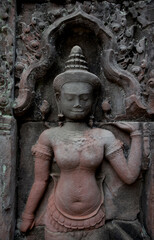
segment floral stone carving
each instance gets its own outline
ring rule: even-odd
[[[0,29],[1,33],[0,44],[0,50],[1,54],[0,59],[0,115],[12,115],[12,100],[13,102],[12,95],[13,80],[12,73],[13,65],[13,61],[14,55],[13,57],[14,36],[14,7],[13,1],[1,1],[0,6]]]
[[[87,0],[83,3],[77,2],[71,3],[66,1],[63,8],[60,4],[52,8],[49,3],[43,5],[44,15],[39,7],[32,15],[31,22],[27,24],[21,21],[22,30],[19,35],[20,41],[18,39],[19,45],[25,50],[18,52],[16,67],[16,74],[19,81],[19,94],[16,100],[15,109],[16,115],[24,115],[34,102],[35,94],[35,86],[39,80],[45,76],[48,70],[54,66],[56,57],[57,45],[56,40],[60,34],[64,33],[73,24],[74,29],[82,24],[83,28],[91,31],[101,43],[100,52],[100,60],[99,67],[102,74],[100,77],[102,83],[104,86],[104,74],[106,79],[105,86],[105,95],[108,95],[108,91],[106,88],[106,82],[113,82],[117,88],[125,90],[122,98],[123,106],[117,115],[114,111],[114,103],[115,101],[111,95],[110,107],[110,111],[107,111],[104,117],[109,120],[122,119],[131,119],[132,113],[136,113],[134,118],[142,118],[143,113],[149,119],[151,115],[150,107],[147,95],[150,94],[144,90],[146,85],[149,62],[147,54],[147,43],[150,39],[146,39],[145,35],[151,22],[146,20],[146,16],[143,10],[145,5],[142,0],[136,3],[124,1],[121,6],[113,3],[105,2],[93,2],[90,4]],[[136,38],[136,29],[141,33]],[[143,33],[142,28],[146,28]],[[61,35],[61,40],[65,37]],[[38,76],[38,70],[41,75]],[[22,54],[26,51],[26,55]],[[106,96],[105,100],[110,96]],[[53,103],[49,102],[50,106]]]

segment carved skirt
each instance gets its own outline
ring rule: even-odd
[[[92,213],[85,216],[78,217],[69,215],[63,212],[57,207],[55,202],[54,200],[54,196],[52,193],[52,195],[49,199],[49,200],[46,213],[45,216],[45,225],[47,229],[53,232],[69,232],[81,230],[89,230],[99,228],[104,225],[105,221],[105,215],[104,210],[103,203],[101,202],[97,209],[93,212]]]
[[[140,240],[150,240],[150,238],[145,231],[145,229],[143,228],[138,220],[131,221],[117,220],[113,220],[111,221],[107,221],[103,227],[96,229],[88,230],[84,231],[84,230],[77,231],[64,233],[60,232],[53,232],[49,231],[46,227],[45,232],[45,240],[82,240],[80,239],[89,240],[112,240],[110,239],[119,240],[135,240],[133,239]]]

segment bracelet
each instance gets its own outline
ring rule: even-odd
[[[23,213],[22,216],[23,219],[33,220],[34,218],[34,214]]]
[[[142,135],[140,130],[137,130],[133,131],[130,135],[131,137],[135,136],[139,136]]]

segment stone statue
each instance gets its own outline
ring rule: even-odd
[[[131,140],[131,145],[128,160],[124,157],[122,146],[124,144],[114,136],[110,131],[93,127],[93,113],[101,85],[98,77],[88,71],[87,65],[81,49],[78,45],[72,48],[69,59],[66,63],[66,67],[65,71],[56,77],[53,83],[59,114],[59,127],[51,128],[43,132],[40,136],[35,146],[33,146],[32,151],[35,157],[35,180],[29,195],[25,209],[22,216],[21,232],[25,232],[33,227],[34,223],[34,215],[47,187],[50,174],[50,166],[54,158],[60,169],[60,177],[53,176],[54,182],[54,188],[48,202],[44,216],[45,232],[45,240],[54,240],[85,239],[86,234],[90,234],[87,239],[92,239],[99,240],[103,238],[97,233],[105,227],[105,218],[104,199],[102,185],[97,183],[95,174],[105,157],[119,176],[125,183],[130,184],[136,180],[140,172],[141,160],[141,134],[138,124],[119,123],[119,125],[130,132]]]

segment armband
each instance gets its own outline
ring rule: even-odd
[[[123,145],[123,144],[120,140],[116,140],[114,143],[107,147],[106,146],[105,153],[106,158],[107,157],[117,151],[121,149],[122,149]]]
[[[50,160],[51,157],[53,152],[52,150],[53,149],[42,144],[36,143],[38,144],[35,144],[32,148],[32,155],[36,156],[34,157],[40,158],[46,160]]]
[[[139,136],[142,135],[140,130],[137,130],[133,131],[130,135],[131,137],[135,136]]]

